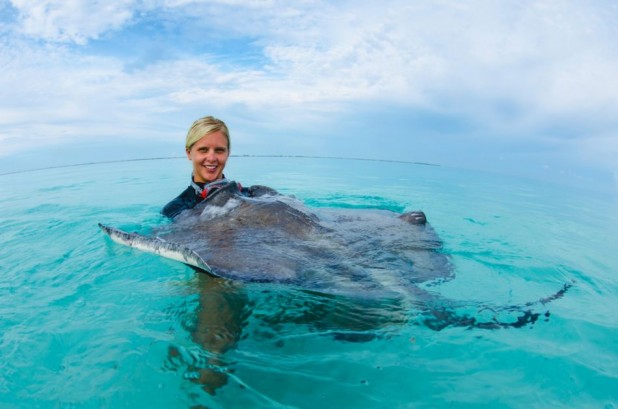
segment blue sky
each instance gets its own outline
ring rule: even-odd
[[[614,1],[575,1],[383,0],[379,1],[177,0],[0,0],[0,172],[103,160],[183,155],[183,138],[193,119],[210,114],[225,120],[231,129],[233,154],[277,154],[357,157],[414,161],[538,177],[567,183],[618,186],[618,4]]]

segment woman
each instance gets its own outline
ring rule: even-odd
[[[196,324],[192,334],[194,341],[203,346],[212,355],[203,367],[198,369],[199,376],[192,381],[202,385],[203,389],[211,394],[228,381],[223,354],[235,345],[240,337],[244,320],[244,312],[246,297],[236,286],[221,279],[199,274],[198,279],[200,290],[199,306],[196,316]],[[193,165],[191,184],[182,193],[163,208],[162,213],[172,219],[184,210],[193,208],[217,188],[229,183],[223,173],[230,151],[230,139],[228,129],[224,122],[211,116],[207,116],[196,120],[189,130],[186,139],[186,155]],[[174,359],[181,354],[176,347],[170,347],[170,358]],[[248,195],[248,189],[241,189],[242,194]]]
[[[195,121],[189,130],[186,139],[186,152],[188,159],[192,161],[193,167],[192,179],[189,187],[162,209],[162,213],[166,216],[172,218],[176,216],[184,210],[193,208],[207,196],[212,191],[226,182],[223,172],[230,152],[230,140],[228,128],[224,122],[211,116],[206,116]]]

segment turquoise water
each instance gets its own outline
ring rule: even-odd
[[[144,407],[179,408],[199,407],[304,408],[615,408],[618,404],[618,315],[618,251],[618,206],[615,198],[531,181],[441,167],[385,162],[323,159],[233,157],[225,174],[248,185],[264,183],[314,206],[424,210],[456,267],[456,278],[433,289],[447,298],[461,301],[463,312],[485,318],[481,305],[508,305],[533,301],[556,292],[565,282],[576,282],[564,297],[536,310],[552,312],[549,319],[521,329],[484,330],[450,327],[438,332],[421,325],[413,305],[404,311],[388,305],[351,306],[348,301],[324,298],[281,285],[236,283],[213,280],[180,264],[116,245],[105,238],[96,226],[99,221],[134,230],[165,223],[157,211],[187,185],[189,162],[179,159],[114,163],[62,168],[0,176],[2,218],[0,232],[0,408],[103,408]],[[347,342],[330,336],[341,325],[357,325],[389,315],[406,318],[387,320],[364,342]],[[310,315],[317,309],[328,313],[315,320]]]

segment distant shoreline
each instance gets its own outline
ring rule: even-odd
[[[231,157],[264,158],[289,158],[312,159],[352,160],[357,161],[366,161],[379,162],[398,163],[438,167],[442,165],[431,163],[399,160],[379,159],[352,157],[319,156],[297,155],[249,155],[251,154],[235,155],[232,154]],[[87,162],[74,164],[58,165],[33,169],[29,169],[0,173],[0,177],[9,175],[26,173],[54,169],[77,167],[104,164],[146,161],[183,159],[185,156],[172,156],[168,157],[137,158],[129,159],[109,160],[105,161]]]

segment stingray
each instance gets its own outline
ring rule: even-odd
[[[484,322],[456,311],[456,303],[445,299],[429,289],[454,277],[454,267],[442,248],[442,242],[421,210],[399,214],[387,210],[361,209],[309,208],[292,196],[283,195],[266,186],[250,186],[248,196],[241,193],[237,183],[229,181],[192,209],[183,211],[170,223],[157,227],[148,235],[127,232],[102,224],[98,225],[113,241],[143,251],[181,262],[212,276],[244,282],[267,282],[280,283],[331,296],[343,296],[365,301],[391,299],[408,300],[425,314],[424,324],[437,330],[450,326],[459,326],[489,328],[519,327],[535,322],[542,314],[532,312],[532,305],[543,305],[564,295],[571,284],[566,284],[557,292],[545,298],[520,305],[491,306],[496,315],[504,311],[517,313],[515,321],[505,322],[494,318]]]

